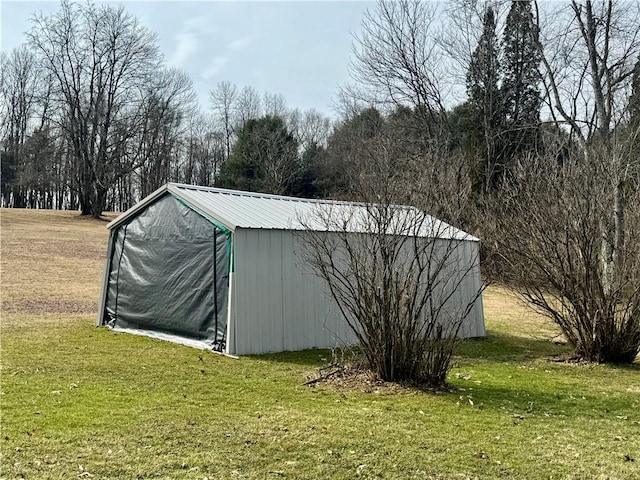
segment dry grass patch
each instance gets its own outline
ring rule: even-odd
[[[36,210],[1,209],[0,214],[0,244],[1,252],[0,269],[2,297],[0,307],[3,314],[92,313],[96,311],[102,271],[105,259],[108,234],[105,221],[95,220],[81,216],[76,212],[68,212]],[[110,220],[115,216],[109,215]]]
[[[561,333],[559,329],[550,319],[539,314],[532,309],[521,299],[504,288],[497,286],[492,286],[483,293],[483,303],[488,329],[497,332],[507,332],[512,335],[545,340],[558,338]]]
[[[20,335],[39,335],[44,334],[48,335],[60,328],[70,327],[74,327],[78,328],[82,323],[86,324],[88,319],[95,320],[95,314],[59,313],[33,314],[25,313],[7,313],[3,312],[2,317],[1,328],[5,335],[9,336]]]

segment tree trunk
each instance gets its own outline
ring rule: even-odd
[[[625,196],[624,179],[618,179],[615,187],[614,196],[614,241],[613,262],[616,272],[622,271],[624,261],[625,223]]]
[[[91,203],[91,216],[94,218],[100,218],[104,209],[104,206],[107,199],[107,192],[105,188],[96,187]]]
[[[105,206],[108,191],[104,188],[100,187],[96,187],[93,197],[91,205],[91,214],[93,218],[98,219],[100,218]]]
[[[80,199],[79,199],[81,215],[89,215],[92,213],[91,204],[87,194],[83,192],[80,196]]]

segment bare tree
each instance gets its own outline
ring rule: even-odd
[[[542,58],[547,107],[551,122],[557,126],[556,139],[561,143],[555,147],[547,141],[547,156],[524,159],[517,176],[504,191],[504,201],[492,206],[500,225],[494,236],[500,253],[505,256],[504,273],[512,287],[558,324],[578,355],[590,361],[633,361],[640,348],[640,280],[637,275],[640,252],[636,238],[639,212],[637,174],[640,164],[633,153],[634,133],[625,128],[630,80],[640,47],[640,31],[638,5],[603,1],[596,4],[588,0],[548,11],[541,10],[537,16],[552,14],[552,22],[539,21],[544,35]]]
[[[351,76],[360,88],[350,92],[351,96],[355,95],[366,102],[389,105],[394,107],[402,105],[413,107],[423,119],[423,128],[432,135],[442,127],[441,120],[446,110],[442,93],[442,80],[447,77],[439,42],[436,42],[438,9],[436,4],[406,0],[393,1],[379,0],[374,11],[366,11],[362,24],[362,33],[355,37],[351,67]]]
[[[349,121],[367,109],[376,107],[376,103],[356,85],[346,85],[339,88],[335,98],[332,102],[332,108],[338,115],[338,117],[345,121]]]
[[[547,94],[547,103],[554,121],[569,128],[573,139],[579,144],[586,157],[606,158],[613,168],[607,170],[607,178],[602,178],[612,187],[612,203],[602,211],[602,234],[604,239],[602,255],[604,283],[607,290],[615,289],[616,278],[622,269],[625,234],[626,195],[625,186],[629,179],[628,175],[638,159],[625,154],[631,151],[622,145],[619,136],[621,123],[625,117],[629,88],[635,62],[640,52],[640,27],[636,19],[640,17],[640,8],[637,3],[608,0],[595,3],[590,0],[582,2],[573,1],[564,10],[551,12],[555,17],[564,21],[559,27],[562,31],[554,30],[547,33],[542,59],[545,70],[545,86]]]
[[[23,199],[24,193],[18,185],[21,171],[28,167],[25,163],[23,151],[28,134],[33,130],[32,124],[35,118],[40,85],[40,77],[34,56],[24,45],[7,54],[3,52],[0,57],[0,110],[2,114],[0,121],[0,136],[3,145],[2,160],[2,195],[4,204],[9,204],[10,195],[14,206],[24,206]]]
[[[254,87],[245,86],[238,92],[238,96],[235,105],[235,129],[238,131],[244,127],[249,120],[258,118],[262,116],[263,110],[262,102],[260,96]]]
[[[293,132],[303,151],[313,146],[321,146],[325,147],[330,133],[331,124],[331,120],[326,116],[314,109],[306,110],[302,112],[297,109],[292,109],[285,116],[288,129]]]
[[[468,69],[473,53],[477,46],[483,30],[483,18],[487,8],[491,7],[499,18],[500,2],[480,2],[476,0],[450,0],[446,5],[443,16],[448,28],[443,28],[439,37],[436,41],[440,44],[442,49],[448,52],[447,57],[453,62],[450,67],[458,70],[460,74],[452,78],[453,82],[458,84],[461,89],[465,88],[465,73]]]
[[[363,111],[359,114],[336,123],[327,142],[326,154],[322,156],[319,167],[319,180],[318,184],[323,197],[347,200],[354,200],[355,193],[351,191],[361,167],[366,166],[366,162],[361,162],[361,144],[374,137],[380,133],[384,127],[384,118],[377,109],[371,108]]]
[[[58,124],[65,132],[73,148],[73,156],[77,164],[75,186],[79,194],[82,213],[98,216],[102,213],[108,190],[121,176],[129,174],[146,159],[139,156],[123,156],[123,142],[136,137],[143,108],[144,87],[158,68],[160,59],[155,35],[122,8],[89,4],[81,5],[64,1],[59,11],[51,16],[35,15],[28,37],[43,67],[55,81],[53,93],[59,113]]]
[[[226,159],[227,138],[224,131],[218,129],[219,125],[213,118],[201,112],[197,112],[189,118],[187,137],[187,149],[186,158],[182,168],[181,182],[209,186],[213,186],[222,166]]]
[[[137,171],[140,181],[140,196],[145,197],[165,183],[175,178],[176,164],[178,160],[178,152],[181,137],[185,134],[186,123],[185,119],[190,117],[195,111],[196,103],[195,95],[190,78],[182,71],[175,69],[169,69],[158,72],[148,88],[144,100],[144,122],[140,131],[138,155],[143,158]]]
[[[263,96],[262,102],[264,115],[279,117],[285,119],[287,115],[288,110],[287,103],[285,97],[281,94],[273,94],[265,92]]]
[[[622,264],[614,284],[608,284],[601,257],[603,245],[607,240],[602,235],[602,214],[612,202],[613,193],[609,184],[601,180],[612,175],[615,167],[607,157],[596,157],[592,153],[586,162],[580,153],[575,153],[560,165],[554,155],[526,158],[514,171],[514,176],[505,185],[493,208],[497,219],[497,230],[493,236],[497,244],[497,250],[506,258],[502,265],[503,279],[539,311],[549,317],[558,325],[578,356],[590,361],[632,362],[640,350],[640,215],[640,189],[637,185],[627,191],[628,211]]]
[[[0,56],[1,73],[0,80],[0,87],[2,114],[2,136],[8,144],[9,150],[16,151],[19,145],[24,143],[29,129],[29,123],[34,118],[39,86],[39,78],[36,61],[32,53],[24,45],[8,53],[2,52]]]
[[[229,157],[231,151],[232,141],[234,137],[234,118],[235,104],[237,97],[237,88],[232,82],[224,81],[219,83],[211,93],[211,98],[212,106],[218,121],[221,125],[225,140],[225,159]]]

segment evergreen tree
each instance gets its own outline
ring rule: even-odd
[[[249,119],[239,133],[228,160],[222,166],[216,185],[221,187],[283,195],[291,194],[300,174],[301,168],[298,159],[298,144],[293,136],[287,129],[282,118],[271,116],[265,116],[257,119]]]
[[[308,198],[316,198],[320,196],[319,185],[319,174],[321,162],[326,152],[325,148],[313,142],[303,150],[300,156],[300,171],[295,181],[291,186],[289,194],[297,197]]]
[[[488,7],[485,13],[483,23],[483,31],[476,49],[473,53],[467,75],[467,85],[468,105],[473,128],[469,133],[469,148],[468,152],[474,165],[472,169],[474,191],[479,192],[488,191],[496,187],[502,174],[503,167],[500,155],[499,137],[503,121],[501,94],[499,87],[500,68],[495,15],[492,8]]]
[[[503,75],[501,92],[504,103],[505,125],[506,132],[505,141],[508,146],[506,155],[511,157],[525,151],[529,151],[535,147],[538,128],[541,104],[541,97],[539,86],[541,79],[539,68],[541,60],[541,52],[539,42],[538,28],[534,21],[530,0],[513,0],[507,17],[504,34],[503,49]]]
[[[517,125],[535,125],[539,120],[541,101],[539,86],[541,78],[539,67],[541,59],[538,30],[534,21],[530,0],[513,0],[506,22],[503,43],[504,52],[502,88],[507,122]]]

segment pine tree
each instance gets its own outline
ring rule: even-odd
[[[503,44],[504,51],[503,64],[503,75],[501,93],[504,102],[505,126],[505,141],[508,145],[506,156],[511,157],[535,148],[541,105],[541,97],[539,86],[541,80],[540,69],[541,55],[538,31],[532,12],[530,0],[513,0],[506,21]]]
[[[216,186],[235,189],[284,195],[291,194],[301,172],[300,163],[298,159],[298,143],[281,118],[272,116],[266,116],[259,118],[249,119],[238,133],[237,140],[233,146],[229,157],[222,166],[216,182]]]
[[[505,114],[508,122],[517,125],[535,125],[539,120],[541,101],[539,86],[541,78],[539,67],[541,60],[538,29],[534,21],[530,0],[513,0],[506,22],[503,43],[504,47],[503,78],[502,88],[505,105]]]
[[[502,174],[503,168],[500,158],[499,137],[502,123],[501,93],[499,87],[500,68],[495,15],[492,8],[488,7],[485,13],[483,23],[483,31],[476,49],[473,53],[467,75],[467,82],[468,106],[473,126],[473,130],[469,132],[469,153],[474,163],[473,174],[473,181],[475,192],[486,192],[496,187]]]

